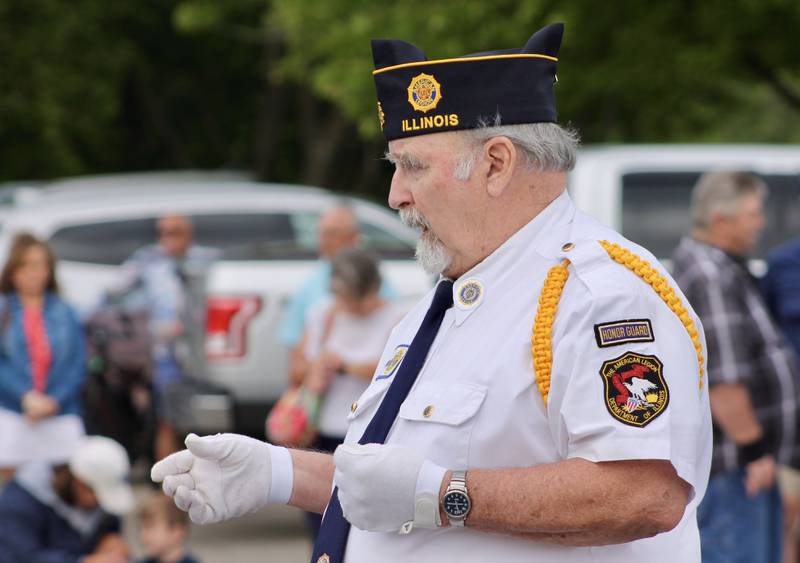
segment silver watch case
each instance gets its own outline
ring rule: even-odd
[[[444,511],[447,516],[449,521],[452,526],[464,526],[465,520],[471,509],[471,500],[468,494],[466,483],[466,471],[454,471],[452,475],[451,480],[442,498],[441,504]]]

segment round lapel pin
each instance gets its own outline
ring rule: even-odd
[[[477,305],[483,297],[484,291],[483,285],[478,280],[465,280],[459,288],[457,293],[458,303],[461,308],[468,309]]]

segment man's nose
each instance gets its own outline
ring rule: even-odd
[[[400,172],[396,170],[392,178],[388,200],[389,206],[393,209],[398,210],[404,206],[412,204],[413,200],[408,182],[401,178]]]

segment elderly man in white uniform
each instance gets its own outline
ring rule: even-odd
[[[373,42],[380,121],[390,147],[386,157],[397,166],[388,201],[409,224],[422,229],[417,255],[428,270],[442,275],[436,288],[393,330],[370,386],[351,408],[347,438],[333,455],[286,449],[236,435],[188,436],[186,449],[154,465],[153,477],[197,523],[214,522],[255,510],[267,503],[284,503],[325,513],[311,563],[486,561],[521,562],[697,562],[701,559],[695,510],[706,489],[710,463],[711,429],[707,389],[704,383],[704,340],[698,319],[670,277],[651,254],[576,210],[565,191],[566,175],[575,161],[575,136],[556,125],[553,85],[563,26],[554,24],[536,33],[522,49],[431,62],[413,44],[386,40]]]

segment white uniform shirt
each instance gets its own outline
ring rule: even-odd
[[[454,306],[446,314],[425,363],[385,443],[411,446],[439,465],[452,469],[528,467],[578,457],[594,462],[639,459],[669,459],[680,476],[693,487],[692,498],[679,525],[668,533],[622,545],[585,548],[563,547],[465,528],[415,529],[408,535],[368,532],[351,527],[346,554],[347,563],[384,562],[606,562],[633,561],[694,563],[701,561],[696,509],[707,485],[711,452],[711,427],[707,385],[699,388],[699,368],[693,344],[683,325],[649,285],[610,258],[596,240],[616,241],[652,264],[670,281],[701,332],[700,324],[683,295],[651,254],[575,209],[565,193],[493,253],[454,283]],[[626,424],[610,413],[615,393],[609,394],[601,369],[619,372],[610,361],[628,354],[652,366],[659,363],[669,399],[656,401],[664,407],[644,427]],[[397,372],[397,361],[416,333],[432,299],[433,291],[410,312],[392,332],[370,387],[363,393],[351,415],[346,442],[357,443]],[[553,356],[551,387],[546,408],[535,382],[530,339],[540,293],[548,270],[566,259],[571,263],[553,328]],[[629,320],[649,320],[653,340],[601,346],[594,326]],[[655,401],[660,389],[636,388],[636,377],[625,380],[631,404],[620,408],[635,408],[638,400]],[[624,496],[637,482],[619,483],[619,495]],[[575,244],[568,252],[561,249],[567,241]]]

